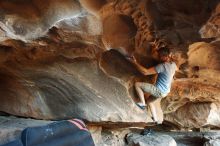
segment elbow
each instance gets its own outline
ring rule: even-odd
[[[141,72],[142,74],[146,76],[147,75],[149,75],[148,72]]]

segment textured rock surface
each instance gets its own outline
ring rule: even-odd
[[[215,9],[212,13],[212,15],[204,26],[201,28],[200,32],[202,36],[202,37],[207,38],[218,37],[219,39],[220,35],[220,15],[219,17],[220,11],[220,4],[218,4]]]
[[[220,144],[220,140],[218,139],[214,140],[210,140],[210,141],[205,143],[204,146],[219,146]]]
[[[122,129],[112,130],[104,129],[101,127],[89,127],[89,129],[94,140],[95,145],[98,146],[127,146],[127,145],[124,138],[125,138],[125,137],[129,132],[130,134],[130,130],[128,129]]]
[[[6,89],[1,91],[2,99],[2,103],[1,110],[13,114],[18,114],[21,116],[31,117],[39,119],[65,119],[73,116],[95,122],[106,121],[111,121],[115,122],[119,121],[142,122],[146,121],[146,115],[144,112],[137,108],[127,92],[127,87],[105,75],[98,67],[97,62],[87,60],[75,61],[68,62],[58,61],[61,63],[54,63],[48,66],[46,65],[35,67],[22,68],[26,72],[19,72],[23,78],[21,79],[13,80],[14,84],[11,84],[11,90],[14,94],[9,95]],[[5,86],[4,80],[2,78],[2,84]],[[26,98],[29,101],[23,102]],[[22,90],[17,90],[18,87]],[[19,82],[22,80],[26,82]],[[9,82],[6,78],[7,82]]]
[[[20,39],[24,40],[35,39],[45,34],[48,30],[50,28],[58,21],[69,18],[74,17],[80,14],[80,10],[81,8],[79,2],[75,1],[67,0],[62,1],[58,0],[48,0],[44,2],[40,2],[36,0],[27,1],[23,0],[19,0],[21,1],[2,1],[0,2],[1,12],[0,21],[1,21],[0,25],[1,27],[5,32],[7,37],[15,39]]]
[[[177,146],[177,145],[174,139],[171,137],[167,135],[160,135],[156,134],[148,135],[145,136],[133,133],[129,133],[131,134],[128,134],[126,138],[128,142],[128,145],[131,146],[165,146],[163,145],[170,146]]]
[[[132,44],[131,40],[135,37],[137,29],[134,23],[132,18],[125,15],[111,15],[103,20],[103,41],[107,49],[116,49],[125,55],[130,54],[134,51],[134,44]]]
[[[165,119],[168,121],[170,121],[174,124],[178,126],[179,128],[184,127],[193,128],[197,128],[205,126],[209,126],[211,125],[217,127],[219,127],[220,124],[219,119],[220,121],[219,112],[219,106],[218,106],[213,103],[203,103],[199,102],[197,103],[188,103],[181,107],[176,111],[166,115]]]
[[[105,121],[136,122],[146,122],[147,114],[137,108],[134,104],[138,99],[133,87],[135,81],[155,82],[155,76],[146,77],[141,75],[130,63],[125,60],[124,55],[134,54],[139,62],[147,67],[157,64],[156,46],[163,46],[168,43],[172,48],[173,56],[177,61],[179,70],[176,74],[171,93],[162,102],[162,107],[165,114],[164,119],[169,122],[182,127],[198,128],[206,125],[220,127],[219,107],[220,85],[220,59],[219,22],[220,4],[219,0],[199,0],[195,1],[161,0],[76,0],[48,0],[41,2],[34,0],[29,1],[21,0],[17,1],[0,1],[0,96],[1,102],[0,111],[19,116],[32,117],[39,119],[63,119],[71,117],[77,117],[96,122]]]

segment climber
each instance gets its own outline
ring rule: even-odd
[[[154,122],[158,123],[159,122],[153,102],[158,99],[166,97],[170,91],[171,85],[173,78],[174,75],[177,68],[176,64],[173,60],[172,62],[170,50],[168,47],[160,47],[158,51],[159,58],[161,63],[155,66],[148,69],[139,64],[136,60],[134,56],[128,57],[127,58],[128,60],[132,62],[135,66],[143,75],[147,75],[158,74],[157,80],[155,85],[143,82],[136,82],[135,84],[135,88],[139,97],[141,101],[142,102],[137,103],[137,106],[144,110],[146,106],[145,100],[144,93],[146,93],[150,94],[146,100],[150,108],[153,117]]]

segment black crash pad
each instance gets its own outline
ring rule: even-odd
[[[57,122],[49,124],[50,125],[35,127],[27,128],[23,131],[21,135],[21,139],[7,144],[2,146],[95,146],[92,137],[90,133],[87,129],[85,125],[82,121],[77,119],[73,119],[73,120]]]

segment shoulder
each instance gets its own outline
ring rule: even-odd
[[[166,65],[166,63],[160,63],[156,65],[156,67],[160,67],[159,68],[167,66]]]
[[[165,68],[165,63],[161,63],[159,64],[154,67],[157,73],[159,73],[164,72],[166,67]]]
[[[175,62],[164,62],[166,63],[162,63],[165,68],[169,70],[172,69],[176,70],[177,66]]]
[[[177,70],[177,64],[176,63],[172,61],[171,64],[172,67],[176,70]]]

